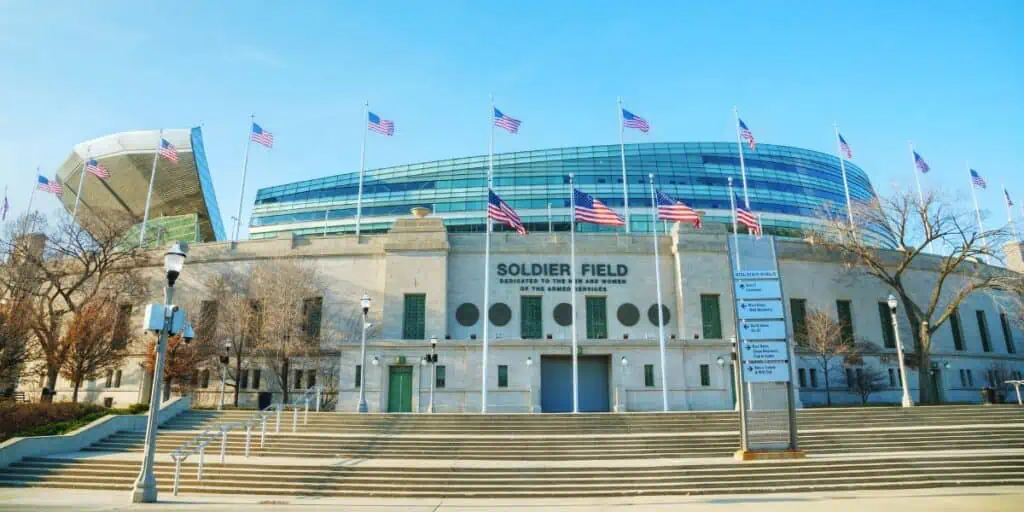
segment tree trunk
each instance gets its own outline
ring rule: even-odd
[[[240,387],[241,367],[242,363],[240,355],[236,359],[235,386],[234,385],[233,404],[237,409],[239,401]]]
[[[830,385],[829,372],[827,368],[823,368],[823,374],[826,391],[826,396],[827,406],[831,407],[832,403],[830,393]]]
[[[164,386],[162,391],[163,395],[162,402],[170,399],[171,392],[172,378],[166,376]]]
[[[287,404],[289,399],[289,388],[288,384],[289,370],[289,366],[288,361],[286,358],[281,366],[282,370],[282,395],[283,403]]]
[[[77,403],[78,393],[80,388],[81,380],[79,379],[74,382],[72,400],[73,403]]]
[[[47,367],[46,384],[44,390],[47,389],[51,392],[47,394],[42,391],[41,402],[49,403],[53,401],[53,396],[58,378],[59,368],[53,368]]]
[[[934,392],[933,377],[930,372],[931,368],[930,354],[926,350],[918,353],[918,361],[919,365],[918,369],[919,385],[919,404],[938,404],[939,398]],[[925,331],[921,335],[927,340],[929,336]]]
[[[935,404],[938,398],[933,396],[931,383],[932,379],[930,373],[930,334],[927,327],[913,307],[913,303],[906,297],[901,297],[905,312],[911,327],[911,332],[913,340],[913,352],[916,357],[919,388],[918,404]],[[904,345],[904,354],[908,352]]]

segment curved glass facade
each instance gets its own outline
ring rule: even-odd
[[[576,186],[620,212],[624,204],[619,145],[602,145],[494,154],[494,189],[515,209],[531,231],[567,230],[569,223],[568,175],[573,172]],[[443,218],[450,231],[483,231],[488,159],[486,155],[366,170],[362,206],[362,232],[385,232],[396,217],[407,216],[411,207],[424,206]],[[743,196],[738,149],[736,143],[695,143],[627,143],[625,149],[632,230],[651,231],[648,173],[654,175],[657,188],[705,213],[705,222],[731,224],[727,179],[731,176],[737,197]],[[836,156],[794,147],[760,144],[754,152],[744,148],[748,191],[752,211],[762,215],[766,232],[794,237],[814,223],[824,204],[845,212],[845,198],[839,160]],[[267,238],[281,232],[314,235],[354,232],[358,171],[339,175],[259,189],[250,222],[250,239]],[[868,201],[876,196],[865,172],[848,161],[846,167],[852,201]],[[581,224],[580,231],[600,231],[612,229]]]

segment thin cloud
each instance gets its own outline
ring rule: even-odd
[[[224,60],[232,63],[256,65],[273,68],[281,68],[285,66],[284,60],[274,54],[253,46],[235,46],[225,50],[223,54]]]

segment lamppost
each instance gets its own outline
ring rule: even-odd
[[[222,355],[219,356],[220,368],[220,389],[218,405],[218,410],[223,410],[225,393],[226,369],[230,359],[231,342],[226,342],[223,346],[224,351]]]
[[[615,389],[615,412],[623,412],[627,409],[625,401],[628,397],[625,390],[626,373],[628,370],[628,366],[629,362],[627,356],[622,356],[620,362],[622,369],[622,374],[619,379],[619,384]],[[620,389],[623,396],[620,399]]]
[[[438,341],[437,336],[432,336],[430,340],[431,348],[431,352],[425,355],[421,360],[421,366],[427,367],[428,363],[431,367],[431,378],[427,411],[429,413],[434,413],[434,391],[436,380],[436,364],[438,361],[438,357],[436,353],[436,348]]]
[[[183,268],[188,248],[187,244],[176,242],[164,256],[164,267],[166,275],[166,285],[164,289],[164,304],[161,312],[162,318],[156,349],[152,388],[145,440],[144,457],[140,473],[133,486],[132,499],[133,503],[151,503],[157,500],[157,490],[156,481],[153,471],[154,464],[158,414],[160,409],[161,387],[167,339],[177,307],[172,305],[174,285]],[[155,311],[155,305],[150,309]]]
[[[365,293],[361,300],[362,316],[361,344],[360,385],[360,389],[358,407],[357,412],[364,413],[368,412],[368,408],[365,396],[366,382],[366,334],[368,313],[371,301]],[[376,356],[373,364],[377,364]]]
[[[900,339],[896,313],[896,309],[898,304],[897,298],[891,293],[886,300],[890,310],[891,320],[897,351],[902,390],[902,399],[901,401],[902,407],[912,407],[913,405],[909,392],[902,344]]]
[[[527,368],[528,382],[528,398],[529,402],[528,409],[529,413],[533,414],[535,409],[534,407],[533,384],[533,379],[531,371],[533,363],[532,356],[528,356],[525,362]]]

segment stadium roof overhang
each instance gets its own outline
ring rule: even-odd
[[[68,211],[74,210],[81,177],[87,176],[81,187],[79,210],[86,210],[98,215],[111,211],[128,213],[142,223],[155,152],[160,142],[161,132],[156,130],[117,133],[77,144],[72,152],[58,169],[57,176],[64,186],[62,201]],[[178,162],[173,162],[165,158],[158,158],[149,211],[149,219],[196,214],[200,241],[222,240],[226,238],[206,160],[200,127],[190,129],[164,130],[161,135],[177,148]],[[84,172],[85,160],[92,158],[109,170],[112,176],[105,181]]]

